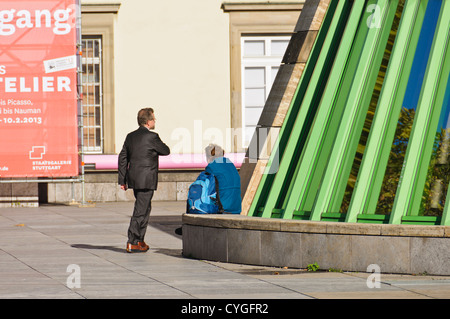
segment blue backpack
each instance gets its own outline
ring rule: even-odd
[[[217,195],[216,184],[216,180],[214,176],[203,171],[198,177],[195,182],[190,185],[187,198],[187,213],[200,214],[216,214],[221,212],[220,206],[220,202]]]

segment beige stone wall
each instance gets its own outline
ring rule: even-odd
[[[223,13],[220,0],[170,1],[122,0],[115,24],[114,62],[115,76],[115,152],[120,151],[126,134],[137,127],[136,118],[137,111],[144,106],[154,107],[157,120],[155,129],[166,143],[173,149],[179,141],[177,133],[185,129],[192,134],[195,120],[201,120],[204,128],[214,127],[223,131],[230,126],[229,65],[228,15]],[[191,152],[202,152],[206,142],[194,144],[191,140]]]
[[[181,1],[113,0],[82,0],[82,12],[83,34],[102,34],[105,40],[105,53],[104,77],[105,83],[104,100],[105,153],[118,153],[128,132],[136,128],[136,113],[140,108],[148,106],[155,108],[157,118],[156,130],[164,141],[177,153],[202,153],[205,146],[212,141],[227,145],[227,151],[245,151],[235,143],[232,128],[241,128],[240,91],[240,65],[239,37],[241,33],[269,32],[293,32],[304,0],[280,0],[265,2],[251,0],[237,1],[207,0]]]
[[[242,33],[279,32],[292,32],[304,0],[279,0],[264,2],[249,0],[238,1],[206,0],[187,1],[109,0],[82,0],[82,34],[87,35],[102,35],[103,46],[104,154],[115,154],[119,153],[126,135],[137,127],[136,114],[141,107],[152,106],[156,112],[156,130],[174,153],[203,153],[204,147],[212,141],[229,143],[226,151],[245,151],[235,147],[231,129],[241,126],[240,93],[240,61],[239,38]],[[87,174],[85,188],[86,201],[131,200],[130,192],[118,192],[116,177],[92,181],[94,175]],[[155,196],[155,200],[180,200],[186,196],[188,186],[194,179],[178,173],[170,176],[171,180],[161,180],[159,189]],[[81,201],[81,183],[60,183],[50,183],[47,188],[48,202],[68,202],[74,197],[76,201]],[[34,188],[23,195],[22,189],[33,187],[18,184],[0,185],[0,195],[6,193],[6,205],[10,205],[20,195],[22,205],[31,193],[33,205],[37,203],[38,191]],[[179,149],[181,138],[187,143],[187,148]]]

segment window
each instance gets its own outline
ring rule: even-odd
[[[263,109],[276,75],[289,42],[290,37],[284,36],[241,36],[241,50],[242,54],[241,58],[242,72],[242,114],[243,138],[243,142],[244,148],[248,146],[252,137]]]
[[[103,126],[102,75],[102,40],[100,36],[87,36],[82,39],[83,48],[82,63],[82,77],[83,97],[82,101],[83,117],[83,151],[86,153],[103,153]]]

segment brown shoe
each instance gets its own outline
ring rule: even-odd
[[[126,250],[128,253],[145,252],[146,250],[138,244],[139,245],[132,245],[131,243],[127,243]]]
[[[147,251],[149,250],[149,246],[143,241],[142,242],[138,242],[138,246],[140,246],[143,251]]]

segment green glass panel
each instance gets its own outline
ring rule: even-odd
[[[365,117],[367,113],[386,45],[399,1],[390,1],[380,0],[373,4],[379,8],[379,27],[373,28],[365,23],[368,19],[364,16],[360,24],[360,29],[369,28],[359,59],[348,96],[345,102],[344,112],[338,129],[326,168],[314,205],[311,216],[311,220],[320,220],[322,213],[335,213],[339,212],[346,185],[364,124]],[[370,3],[365,12],[370,12]]]
[[[357,149],[348,180],[343,200],[340,209],[340,213],[346,213],[348,209],[362,160],[371,127],[385,77],[398,29],[400,20],[403,12],[405,0],[401,0],[398,4],[387,43],[384,51],[384,55],[379,70],[369,107],[366,116]]]
[[[381,191],[379,195],[376,211],[377,214],[389,214],[391,213],[396,193],[411,132],[418,102],[420,95],[432,45],[441,7],[442,0],[429,0],[425,14],[416,50],[411,73],[409,78],[407,87],[395,134],[394,141],[391,148],[388,162],[384,177]]]
[[[349,21],[345,26],[345,32],[340,40],[339,48],[333,66],[329,68],[330,74],[324,91],[317,101],[318,105],[314,120],[314,124],[310,129],[303,147],[304,149],[300,157],[296,162],[297,167],[288,191],[288,195],[282,207],[285,208],[284,218],[290,218],[295,210],[311,211],[314,199],[320,183],[332,145],[333,140],[340,121],[345,103],[354,74],[363,44],[367,34],[367,28],[357,35],[358,42],[354,37],[358,32],[359,17],[363,14],[364,2],[358,2],[347,12],[350,16],[344,15],[345,21]],[[316,108],[315,104],[310,103],[309,108]]]
[[[385,170],[397,123],[407,84],[402,78],[408,79],[414,56],[415,49],[420,32],[421,24],[426,7],[426,3],[412,0],[407,0],[405,4],[390,60],[379,100],[370,131],[362,162],[359,170],[355,187],[353,191],[346,219],[347,222],[358,222],[360,214],[374,214]],[[420,8],[423,8],[423,13],[419,14]]]
[[[339,2],[338,0],[332,0],[329,5],[321,27],[317,36],[301,78],[284,121],[278,137],[277,148],[272,152],[268,163],[260,182],[256,193],[248,214],[249,216],[270,217],[271,210],[275,205],[269,205],[268,200],[272,197],[279,196],[279,191],[272,191],[272,186],[277,182],[276,178],[281,179],[278,175],[280,170],[280,161],[283,157],[286,149],[301,106],[310,82],[313,76],[314,70],[321,68],[316,65],[320,57],[329,29],[331,26],[338,3],[345,7],[350,1]],[[308,118],[313,118],[314,114],[314,110],[308,110]],[[272,206],[265,210],[268,205]],[[265,211],[270,214],[264,214]],[[328,50],[323,51],[328,52]]]

